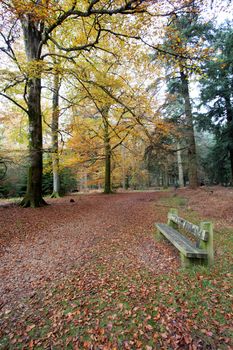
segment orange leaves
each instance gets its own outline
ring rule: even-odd
[[[29,0],[14,0],[13,2],[13,6],[14,6],[13,10],[18,17],[22,17],[26,15],[30,16],[30,19],[36,21],[44,20],[48,20],[51,15],[55,13],[56,2],[52,0],[44,0],[36,3]]]
[[[35,328],[36,325],[35,324],[31,324],[26,327],[26,332],[30,332],[33,328]]]

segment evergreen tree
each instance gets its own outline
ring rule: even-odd
[[[212,42],[213,48],[213,52],[211,60],[206,60],[203,65],[203,68],[205,73],[200,81],[201,91],[201,105],[205,107],[206,112],[198,115],[197,124],[201,130],[212,130],[216,136],[216,151],[222,149],[221,154],[217,153],[225,162],[229,160],[231,169],[230,182],[233,183],[233,31],[232,27],[229,23],[216,30]],[[220,170],[218,158],[216,160],[216,171]]]
[[[209,30],[208,25],[202,23],[200,19],[198,10],[194,0],[193,7],[189,12],[181,14],[176,14],[172,16],[166,30],[166,36],[162,48],[162,57],[165,58],[167,75],[167,84],[168,92],[176,98],[172,102],[168,101],[171,106],[167,107],[166,115],[168,111],[172,117],[182,125],[182,136],[185,141],[188,155],[188,172],[190,187],[195,189],[198,185],[197,167],[196,142],[194,132],[194,121],[192,107],[192,103],[190,95],[190,79],[193,73],[198,72],[198,62],[205,56],[207,52],[200,37],[206,36]]]

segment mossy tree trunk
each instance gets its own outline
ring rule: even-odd
[[[25,196],[20,204],[25,207],[39,207],[46,204],[42,197],[42,127],[41,104],[41,65],[40,54],[41,33],[39,29],[39,24],[28,15],[21,20],[22,24],[27,60],[29,64],[28,82],[27,91],[27,101],[29,124],[29,164],[27,184],[27,190]],[[30,67],[33,68],[30,73]]]
[[[193,120],[192,109],[191,105],[189,89],[188,74],[186,74],[184,68],[180,66],[180,71],[182,90],[182,94],[184,101],[185,112],[186,120],[186,130],[185,130],[188,146],[188,170],[189,184],[190,188],[195,189],[198,187],[197,167],[197,163],[196,148],[194,131]]]

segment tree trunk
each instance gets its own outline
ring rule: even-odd
[[[59,151],[58,140],[59,118],[59,90],[60,86],[59,75],[55,73],[53,83],[53,93],[52,114],[52,123],[51,127],[52,135],[52,152],[53,174],[53,192],[51,196],[53,198],[57,198],[61,195],[59,194],[60,188],[59,163]]]
[[[85,172],[83,180],[84,184],[84,192],[88,192],[89,191],[88,182],[88,174]]]
[[[112,193],[111,184],[111,147],[110,143],[109,130],[108,115],[109,107],[107,107],[103,109],[102,113],[104,129],[104,139],[105,159],[105,174],[104,189],[104,193],[108,194]]]
[[[198,187],[197,166],[196,149],[194,132],[193,121],[192,111],[190,99],[188,80],[188,78],[187,74],[185,74],[183,67],[180,67],[181,80],[182,88],[182,93],[185,104],[186,126],[186,131],[185,129],[188,146],[188,168],[189,184],[190,188],[195,189]]]
[[[183,168],[181,154],[180,148],[180,144],[178,141],[177,146],[177,157],[178,169],[179,185],[180,187],[184,187],[184,183]]]
[[[225,102],[227,117],[228,135],[230,141],[229,150],[230,159],[231,169],[231,185],[233,185],[233,110],[231,104],[231,100],[230,96],[225,96]]]
[[[111,151],[109,146],[105,143],[105,178],[104,189],[104,193],[106,193],[108,194],[112,192],[111,187]]]
[[[27,60],[33,69],[34,68],[32,73],[29,72],[28,81],[28,91],[27,100],[29,123],[29,164],[27,184],[27,190],[24,198],[21,203],[22,206],[27,207],[38,207],[46,204],[42,197],[42,129],[41,106],[41,81],[40,62],[40,52],[41,34],[37,28],[37,24],[28,14],[28,18],[22,20],[22,24]],[[33,63],[38,64],[32,67]]]
[[[230,183],[231,181],[231,186],[233,186],[233,151],[232,147],[230,147],[229,152],[230,157],[231,171],[231,176]]]
[[[163,180],[163,186],[164,188],[168,188],[168,170],[167,165],[164,165]]]
[[[125,149],[123,144],[121,145],[122,161],[122,187],[124,191],[126,188],[126,181],[125,166]]]

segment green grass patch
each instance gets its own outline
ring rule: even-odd
[[[162,198],[160,199],[159,203],[163,204],[161,205],[171,206],[171,208],[175,208],[184,207],[188,204],[188,199],[177,195],[175,194],[173,194],[172,197],[168,197]]]

